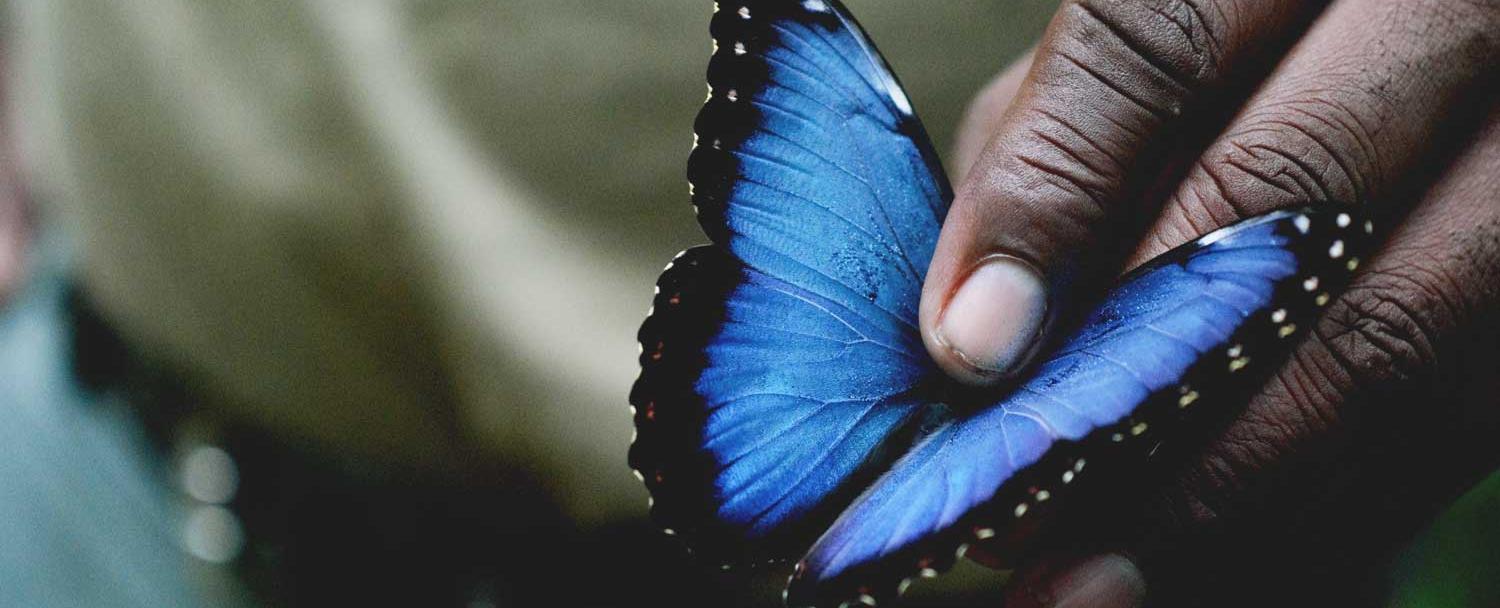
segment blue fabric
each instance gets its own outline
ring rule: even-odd
[[[0,479],[0,606],[193,606],[202,603],[184,574],[189,558],[180,550],[172,523],[177,519],[168,496],[162,462],[150,451],[138,425],[119,401],[109,394],[94,394],[79,387],[71,368],[71,327],[65,309],[65,285],[60,247],[50,245],[35,253],[42,261],[29,284],[0,316]]]

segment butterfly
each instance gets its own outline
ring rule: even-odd
[[[981,395],[958,390],[926,354],[916,321],[919,295],[953,191],[904,90],[861,28],[837,0],[722,0],[710,24],[715,47],[707,73],[710,94],[697,118],[688,175],[695,211],[711,243],[681,252],[660,276],[651,312],[639,331],[641,373],[630,394],[636,430],[628,461],[651,493],[653,519],[705,559],[728,564],[784,559],[802,553],[788,587],[789,605],[871,604],[899,593],[913,575],[932,576],[952,564],[970,542],[991,539],[1048,513],[1105,459],[1152,449],[1197,412],[1245,392],[1235,382],[1284,354],[1354,271],[1373,241],[1373,225],[1354,207],[1327,205],[1274,212],[1207,234],[1129,273],[1013,386]]]

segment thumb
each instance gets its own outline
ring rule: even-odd
[[[1295,28],[1298,2],[1280,0],[1243,4],[1243,11],[1206,11],[1182,24],[1146,3],[1118,3],[1075,0],[1064,3],[1039,45],[1029,72],[1018,88],[1014,102],[993,121],[981,123],[992,129],[988,142],[959,187],[934,254],[922,296],[920,318],[924,342],[937,363],[958,380],[979,385],[995,383],[1023,368],[1036,350],[1071,281],[1088,262],[1077,256],[1099,242],[1134,240],[1109,221],[1134,188],[1133,176],[1151,173],[1156,164],[1153,149],[1181,124],[1184,112],[1200,92],[1222,83],[1229,68],[1256,54],[1259,40]]]

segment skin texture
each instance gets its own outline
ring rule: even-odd
[[[1500,123],[1495,91],[1500,81],[1500,3],[1346,0],[1329,3],[1214,0],[1065,1],[1036,52],[1005,71],[975,100],[954,152],[958,196],[933,261],[922,303],[923,328],[934,356],[959,378],[982,384],[992,379],[971,372],[931,338],[944,307],[977,258],[998,254],[1021,256],[1041,269],[1054,303],[1087,300],[1099,281],[1218,227],[1274,209],[1337,200],[1369,205],[1388,230],[1389,240],[1238,417],[1193,455],[1159,469],[1138,496],[1077,518],[1041,556],[1022,563],[1008,605],[1193,605],[1273,605],[1286,602],[1346,604],[1354,596],[1380,597],[1371,572],[1444,505],[1500,462],[1490,438],[1500,427],[1493,363],[1500,353]]]

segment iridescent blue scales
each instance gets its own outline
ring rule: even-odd
[[[631,394],[638,434],[629,461],[653,494],[653,518],[704,558],[728,564],[789,558],[805,551],[788,590],[793,606],[872,602],[897,594],[907,577],[940,571],[966,543],[999,535],[1015,522],[1046,513],[1089,473],[1087,460],[1129,450],[1144,451],[1167,439],[1194,412],[1244,396],[1247,379],[1283,354],[1354,271],[1373,242],[1371,225],[1353,209],[1333,206],[1276,212],[1223,229],[1168,253],[1128,276],[1018,384],[954,407],[943,401],[958,393],[927,357],[917,329],[917,301],[951,191],[922,128],[891,72],[844,8],[832,0],[746,0],[721,3],[711,25],[717,47],[709,68],[710,97],[699,116],[688,174],[700,222],[713,243],[683,252],[662,274],[651,314],[640,330],[642,374]]]

